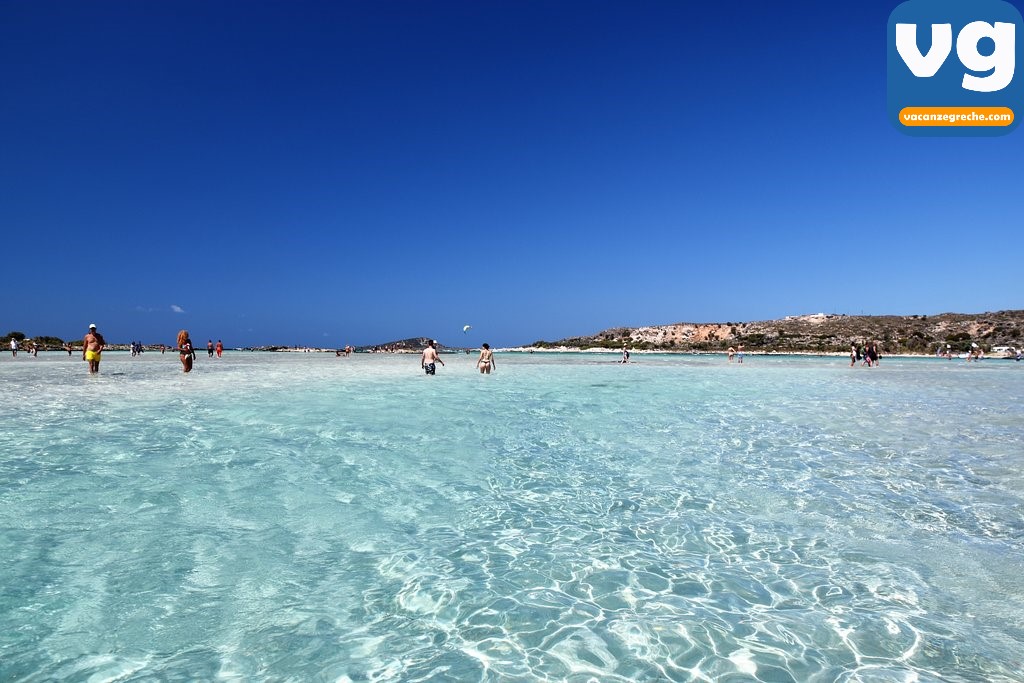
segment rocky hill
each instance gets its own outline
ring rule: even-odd
[[[361,353],[363,352],[376,353],[385,352],[408,353],[421,353],[431,339],[426,337],[420,338],[413,338],[366,346],[356,347],[356,351]],[[446,352],[451,350],[446,347],[438,342],[436,346],[439,352]]]
[[[886,353],[932,353],[948,344],[953,352],[964,352],[975,342],[989,353],[994,346],[1024,346],[1024,310],[970,314],[945,313],[933,316],[853,316],[832,314],[793,315],[780,320],[747,322],[701,323],[679,323],[656,326],[611,328],[593,335],[565,339],[555,342],[536,341],[537,347],[621,348],[624,342],[635,350],[693,350],[716,351],[743,344],[746,350],[816,352],[846,352],[852,344],[875,340]]]

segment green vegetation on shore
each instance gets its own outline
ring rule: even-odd
[[[2,344],[2,349],[6,350],[9,346],[11,339],[16,340],[21,345],[26,342],[26,338],[30,342],[34,342],[40,350],[62,350],[66,342],[59,337],[49,336],[38,336],[29,338],[27,335],[19,331],[12,331],[0,338],[0,344]],[[81,346],[80,340],[77,346]]]
[[[750,322],[700,323],[679,323],[661,326],[612,328],[589,336],[573,337],[553,342],[537,341],[534,346],[540,348],[560,347],[621,349],[624,343],[634,350],[692,351],[722,351],[741,345],[749,351],[800,352],[832,353],[849,351],[851,344],[863,345],[866,341],[876,341],[885,353],[933,354],[948,345],[953,353],[965,352],[975,343],[988,353],[996,346],[1024,346],[1024,310],[969,314],[946,313],[938,315],[884,316],[810,315],[792,316],[779,320]]]

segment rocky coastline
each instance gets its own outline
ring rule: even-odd
[[[711,323],[676,323],[665,325],[610,328],[592,335],[573,337],[551,342],[542,340],[516,350],[621,350],[624,344],[633,351],[696,352],[727,352],[728,348],[742,345],[747,353],[799,353],[819,355],[846,355],[853,344],[862,346],[869,341],[875,341],[887,355],[934,355],[936,351],[948,349],[955,354],[967,351],[975,344],[987,353],[1002,347],[1019,348],[1024,345],[1024,309],[973,314],[946,313],[937,315],[885,316],[854,316],[823,313],[793,316],[767,321]]]

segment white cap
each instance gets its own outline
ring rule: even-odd
[[[97,327],[95,323],[91,323],[89,326],[89,329],[96,329]]]

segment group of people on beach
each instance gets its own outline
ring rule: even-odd
[[[425,372],[426,375],[436,375],[436,364],[439,363],[443,366],[445,365],[438,352],[435,340],[429,340],[426,347],[421,354],[421,367]],[[483,343],[480,354],[476,364],[481,374],[490,374],[492,370],[496,370],[496,361],[488,343]]]
[[[89,362],[89,373],[94,374],[98,373],[102,352],[107,344],[94,323],[89,325],[89,329],[83,340],[83,360]],[[192,371],[196,356],[196,352],[188,330],[183,329],[177,334],[176,347],[185,374]],[[427,375],[436,375],[436,363],[445,364],[441,359],[434,340],[430,340],[421,355],[421,367]],[[496,367],[496,360],[488,344],[484,342],[476,365],[482,374],[490,374]],[[207,344],[208,356],[222,357],[223,345],[219,339],[215,346],[210,339]],[[11,349],[16,355],[17,347],[16,340],[11,340]],[[353,349],[346,346],[345,355],[349,355]],[[132,348],[134,356],[136,351],[134,342]]]
[[[89,374],[98,374],[101,355],[107,343],[93,322],[83,340],[82,360],[89,363]],[[855,366],[859,362],[868,367],[877,366],[881,360],[877,341],[868,341],[862,348],[855,342],[850,345],[850,367]],[[178,333],[176,345],[184,373],[192,372],[196,353],[188,331],[183,329]],[[430,340],[421,355],[421,367],[427,375],[435,375],[438,362],[444,367],[435,340]],[[483,343],[476,365],[481,374],[489,374],[496,369],[496,361],[488,343]],[[743,362],[743,345],[728,348],[728,362]],[[215,344],[208,339],[207,348],[209,357],[222,357],[223,344],[220,339]],[[977,344],[973,344],[967,356],[968,361],[979,360],[985,356]],[[621,363],[628,363],[631,356],[627,346],[623,345]],[[11,354],[16,357],[19,349],[18,340],[10,339]],[[132,342],[132,356],[142,353],[142,343]],[[936,355],[953,356],[948,344],[943,355],[940,350]],[[347,345],[342,352],[346,357],[355,349]],[[1018,362],[1024,357],[1021,349],[1015,349]],[[69,343],[65,348],[71,355],[71,347]],[[342,355],[341,349],[335,355]],[[32,353],[38,353],[35,347]]]
[[[20,349],[20,345],[16,339],[12,338],[10,341],[10,349],[13,357],[17,357],[18,352]],[[38,356],[39,348],[35,341],[30,341],[28,347],[27,352],[33,356]]]
[[[215,345],[212,340],[208,340],[207,347],[208,357],[213,358],[215,353],[217,358],[221,358],[223,351],[223,345],[221,340],[218,340]]]
[[[968,362],[977,362],[983,360],[986,356],[985,351],[976,342],[972,342],[970,347],[966,353],[960,353],[958,357],[963,358]],[[1004,347],[1005,351],[1004,358],[1012,358],[1019,362],[1024,359],[1024,349],[1020,349],[1012,347]],[[936,357],[952,360],[955,356],[951,344],[946,344],[945,348],[939,347],[936,351]]]
[[[863,365],[870,367],[879,365],[880,357],[877,341],[869,341],[864,346],[862,350],[855,342],[851,344],[850,359],[850,367],[854,367],[859,360]]]
[[[98,374],[103,351],[106,346],[105,338],[99,332],[96,324],[92,323],[83,339],[82,359],[89,363],[89,374]],[[183,372],[188,373],[193,369],[196,353],[188,331],[183,329],[178,332],[176,345],[183,368]],[[223,344],[219,339],[215,347],[212,341],[208,343],[208,349],[211,358],[215,352],[219,358],[223,351]],[[133,341],[131,348],[133,357],[142,353],[142,343]],[[162,344],[161,350],[165,349]]]

